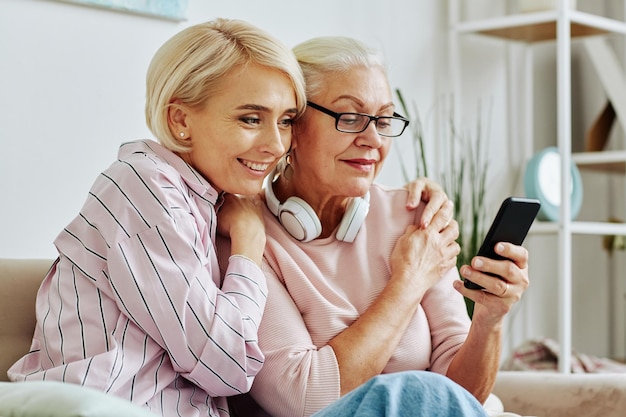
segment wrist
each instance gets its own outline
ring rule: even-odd
[[[266,241],[266,237],[264,231],[254,230],[249,230],[242,233],[231,233],[231,256],[238,255],[249,259],[260,265],[263,255]]]

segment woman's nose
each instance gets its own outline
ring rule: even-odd
[[[382,140],[381,135],[377,132],[376,120],[370,120],[370,122],[364,131],[360,133],[357,139],[359,145],[364,145],[369,146],[373,148],[377,148],[382,146]]]
[[[282,130],[276,126],[266,133],[265,144],[266,142],[267,151],[275,155],[281,155],[285,153],[291,141],[291,129],[287,130]]]

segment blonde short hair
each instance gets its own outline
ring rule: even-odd
[[[384,59],[378,51],[353,38],[338,36],[315,37],[296,45],[293,50],[303,72],[306,83],[307,97],[314,97],[325,89],[324,77],[329,73],[338,72],[346,72],[356,67],[369,67],[373,66],[381,68],[386,73]]]
[[[269,34],[246,22],[239,20],[219,18],[215,20],[192,26],[176,34],[162,45],[154,56],[147,71],[145,117],[148,126],[159,142],[168,149],[180,152],[189,151],[189,145],[181,142],[170,130],[168,123],[168,110],[174,99],[193,107],[203,105],[217,91],[224,76],[234,69],[251,64],[256,64],[283,72],[291,81],[296,97],[296,104],[301,114],[306,104],[304,81],[301,70],[291,50]]]

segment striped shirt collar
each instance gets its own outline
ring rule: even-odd
[[[224,193],[217,192],[213,186],[194,168],[188,164],[179,156],[155,141],[146,139],[123,143],[120,147],[118,157],[121,161],[136,153],[144,153],[155,154],[166,162],[179,172],[183,181],[187,184],[188,187],[196,193],[205,197],[218,208],[222,202]]]

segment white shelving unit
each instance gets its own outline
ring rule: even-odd
[[[610,235],[626,235],[626,225],[603,222],[589,222],[569,221],[571,209],[569,194],[569,186],[571,179],[571,164],[575,163],[580,167],[587,165],[601,169],[624,170],[626,163],[626,151],[608,151],[572,153],[571,110],[571,46],[572,38],[603,34],[626,34],[626,23],[624,22],[571,9],[568,0],[559,0],[555,10],[515,14],[479,20],[465,21],[461,18],[461,0],[449,0],[450,41],[449,48],[452,77],[460,96],[461,92],[459,37],[471,34],[499,38],[505,41],[531,45],[537,41],[556,41],[557,81],[557,143],[561,158],[561,197],[560,221],[556,223],[540,223],[533,226],[532,232],[558,234],[559,343],[560,347],[559,372],[569,373],[571,368],[572,330],[572,234]],[[521,115],[520,128],[524,131],[525,155],[528,159],[534,152],[533,146],[532,89],[533,84],[532,69],[532,53],[526,53],[524,57],[523,108],[517,109]]]

